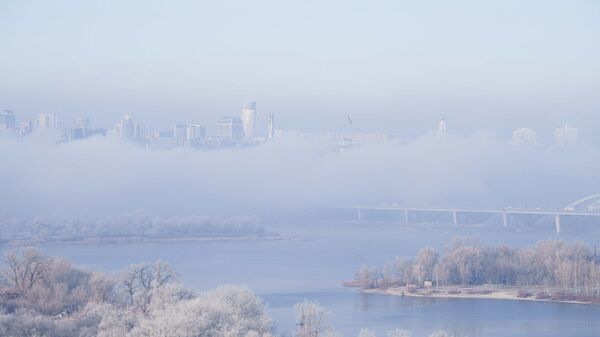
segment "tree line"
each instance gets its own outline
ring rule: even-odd
[[[114,275],[84,270],[73,265],[63,258],[45,256],[35,249],[27,248],[6,253],[0,273],[0,336],[13,337],[272,337],[276,335],[271,317],[267,314],[263,301],[244,286],[222,286],[210,291],[199,293],[180,284],[178,275],[168,263],[161,262],[135,264]],[[329,324],[329,311],[316,302],[306,300],[294,306],[297,322],[293,337],[336,337],[341,335]],[[389,337],[406,337],[411,335],[405,330],[390,332]],[[439,331],[430,336],[447,337],[446,333]],[[371,337],[366,335],[364,329],[358,337]]]
[[[546,296],[558,299],[580,299],[600,297],[600,258],[596,253],[596,249],[580,242],[569,243],[559,240],[545,240],[524,248],[514,248],[503,245],[495,246],[482,246],[476,238],[455,238],[440,254],[434,248],[428,247],[422,248],[414,259],[399,257],[387,262],[380,268],[363,267],[355,274],[355,280],[364,288],[384,288],[406,286],[416,287],[445,285],[450,286],[486,285],[495,286],[535,287],[543,289],[536,295],[542,298]]]
[[[153,215],[143,210],[138,210],[130,212],[119,213],[102,216],[63,216],[22,218],[18,217],[0,216],[0,244],[12,241],[24,241],[28,242],[43,241],[74,241],[88,239],[109,239],[116,240],[130,238],[148,238],[152,239],[171,238],[265,236],[270,234],[258,225],[259,221],[257,217],[253,216],[220,217],[195,215],[187,216],[161,216]]]

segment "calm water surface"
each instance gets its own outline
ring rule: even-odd
[[[46,254],[65,256],[80,265],[109,272],[117,271],[132,263],[145,261],[151,262],[159,259],[170,262],[179,273],[184,283],[199,290],[206,290],[222,284],[245,284],[266,300],[280,335],[290,335],[294,328],[293,304],[306,298],[319,301],[332,312],[331,319],[334,326],[346,336],[356,336],[360,328],[367,327],[376,331],[380,337],[393,328],[411,329],[416,337],[425,336],[433,330],[444,329],[462,336],[478,337],[543,336],[600,337],[600,306],[511,301],[411,298],[359,293],[355,290],[342,287],[341,282],[350,278],[362,264],[381,266],[385,260],[398,256],[413,257],[421,247],[428,245],[440,249],[454,237],[466,235],[464,230],[426,230],[387,225],[351,224],[330,224],[326,225],[278,226],[272,230],[300,238],[294,240],[274,241],[248,241],[118,244],[57,245],[40,247]],[[476,234],[483,243],[519,246],[550,238],[558,238],[554,233],[521,233],[483,230],[471,231],[467,234]],[[561,238],[568,240],[583,240],[592,245],[600,242],[598,234],[562,234]]]

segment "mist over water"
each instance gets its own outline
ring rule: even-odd
[[[318,137],[311,138],[293,134],[258,146],[205,151],[182,149],[170,151],[147,151],[128,143],[108,138],[96,138],[75,142],[56,144],[44,140],[0,138],[0,151],[3,157],[0,173],[5,178],[0,200],[2,213],[43,215],[121,212],[140,208],[168,214],[250,214],[280,207],[303,207],[319,205],[333,205],[342,206],[392,204],[415,206],[471,207],[536,207],[560,209],[576,199],[600,191],[600,181],[593,179],[600,164],[600,151],[593,148],[567,150],[539,147],[514,146],[482,132],[467,136],[438,138],[426,136],[407,142],[368,143],[343,149]]]

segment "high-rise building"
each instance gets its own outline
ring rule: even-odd
[[[173,137],[177,146],[180,147],[184,146],[184,144],[186,140],[186,133],[187,125],[185,124],[179,124],[174,126]]]
[[[0,111],[0,128],[10,129],[15,128],[16,122],[15,116],[11,110],[2,110],[4,111]]]
[[[187,124],[186,127],[185,139],[189,141],[206,138],[205,137],[205,126],[200,124]]]
[[[134,139],[140,141],[144,139],[145,137],[145,126],[144,124],[139,122],[135,122],[134,125]]]
[[[70,136],[70,140],[75,140],[84,139],[88,137],[89,135],[89,118],[85,117],[78,117],[75,121],[75,128],[71,129]]]
[[[438,123],[438,127],[437,131],[439,136],[446,136],[447,128],[446,120],[445,119],[441,119]]]
[[[34,122],[33,120],[24,120],[26,121],[21,121],[19,125],[19,129],[18,132],[20,136],[23,136],[31,134],[33,132],[35,123]]]
[[[536,141],[536,136],[535,131],[529,128],[521,128],[513,131],[512,139],[512,143],[516,145],[534,145]]]
[[[239,118],[233,117],[225,117],[218,121],[218,134],[219,138],[227,140],[237,140],[243,138],[244,134],[243,129],[242,122]]]
[[[562,147],[576,147],[578,140],[578,129],[572,126],[568,123],[566,123],[560,127],[555,129],[555,142],[557,146]]]
[[[35,128],[38,129],[57,129],[58,127],[57,118],[56,114],[51,113],[53,114],[39,114],[35,122]]]
[[[175,140],[177,146],[190,146],[192,142],[205,137],[205,126],[198,124],[179,124],[174,127],[173,136]]]
[[[274,116],[273,114],[269,114],[269,116],[267,126],[267,139],[273,139],[275,136],[275,125]]]
[[[204,138],[206,130],[205,125],[197,124],[177,124],[173,129],[173,137],[178,146],[188,146],[190,142],[200,139]]]
[[[119,123],[115,127],[115,133],[117,137],[124,139],[135,139],[135,121],[131,115],[126,115],[121,118]]]
[[[130,115],[124,115],[121,119],[114,127],[112,133],[115,136],[127,140],[133,140],[140,141],[145,138],[145,127],[143,123],[138,122]]]
[[[245,138],[254,138],[256,135],[256,103],[252,101],[246,101],[244,104],[241,115],[241,118],[243,126],[243,134]]]

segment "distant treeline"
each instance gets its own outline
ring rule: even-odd
[[[0,243],[15,241],[33,242],[38,241],[76,241],[88,239],[113,239],[142,238],[157,239],[207,237],[265,236],[269,234],[262,228],[258,226],[258,218],[251,216],[225,217],[195,216],[156,216],[142,210],[117,214],[105,216],[74,216],[22,218],[14,217],[0,217]]]
[[[262,300],[245,287],[235,286],[222,286],[210,291],[198,293],[178,283],[178,276],[168,263],[162,262],[135,264],[115,275],[84,270],[59,257],[48,257],[33,249],[28,248],[6,253],[0,271],[0,336],[13,337],[250,337],[272,337],[276,335],[271,317],[267,314]],[[340,337],[339,333],[329,324],[329,312],[316,302],[306,300],[294,306],[297,323],[293,337]],[[388,337],[410,337],[410,332],[403,330],[392,330]],[[374,337],[373,333],[368,330],[362,330],[358,337]],[[434,337],[450,337],[446,332],[438,331],[430,335]]]
[[[580,242],[568,243],[558,240],[542,241],[532,246],[521,248],[513,248],[505,246],[481,246],[476,239],[468,238],[464,239],[454,239],[440,255],[435,249],[427,247],[420,250],[415,259],[407,259],[399,257],[385,263],[382,268],[363,267],[354,277],[363,288],[384,288],[402,286],[420,287],[425,286],[434,287],[438,285],[478,285],[532,287],[542,287],[547,297],[556,294],[568,294],[572,296],[600,296],[600,260],[594,249]],[[563,296],[555,299],[569,299]],[[538,294],[542,299],[545,294]]]

